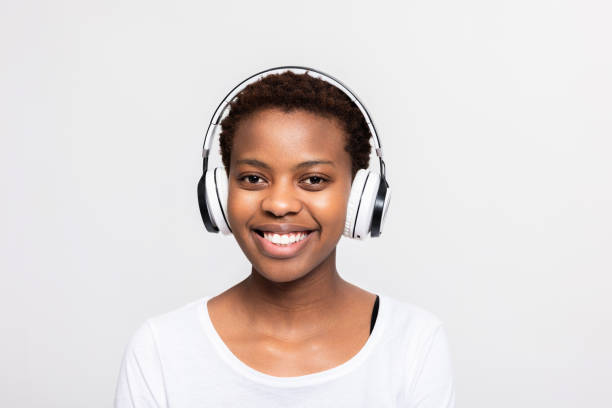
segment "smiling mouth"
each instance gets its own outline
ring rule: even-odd
[[[294,244],[298,243],[306,239],[314,230],[301,231],[297,231],[288,233],[284,233],[280,234],[276,232],[265,231],[254,229],[254,232],[263,238],[267,241],[273,244],[281,247],[286,246],[290,246]]]

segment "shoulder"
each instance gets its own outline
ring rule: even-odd
[[[124,351],[115,392],[114,407],[119,408],[141,406],[167,407],[166,389],[162,359],[163,352],[167,350],[165,338],[178,327],[183,327],[194,313],[200,300],[186,305],[170,312],[146,319],[133,333]]]
[[[197,319],[204,308],[205,304],[209,297],[207,296],[189,302],[181,306],[167,312],[151,317],[147,320],[151,327],[155,330],[163,329],[168,327],[183,326],[187,323],[193,323],[194,319]]]
[[[388,328],[392,331],[400,331],[404,332],[408,331],[412,333],[433,333],[443,325],[442,319],[436,314],[422,307],[389,295],[382,294],[380,297],[380,306],[381,310],[384,308],[387,315]]]
[[[432,349],[439,348],[443,349],[448,347],[445,326],[441,318],[436,314],[422,307],[403,300],[388,296],[381,296],[381,312],[383,307],[383,302],[387,302],[384,320],[384,333],[389,344],[393,344],[405,353],[403,357],[417,368],[427,359],[432,357]]]
[[[200,298],[170,311],[149,317],[140,324],[133,334],[128,344],[127,350],[136,354],[146,354],[150,357],[160,351],[158,350],[160,339],[170,336],[175,338],[187,330],[193,330],[193,327],[199,324],[199,315],[207,298]]]
[[[407,376],[407,385],[404,391],[404,397],[410,401],[427,401],[428,406],[441,406],[450,407],[454,406],[454,388],[452,374],[452,360],[444,323],[438,315],[420,306],[395,298],[387,296],[380,301],[386,300],[388,305],[387,333],[401,343],[401,347],[405,352],[403,360]]]

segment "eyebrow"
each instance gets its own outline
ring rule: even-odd
[[[268,169],[266,170],[271,170],[271,167],[266,163],[256,159],[241,159],[237,160],[236,164],[246,164],[261,168]],[[335,167],[335,165],[332,161],[324,160],[309,160],[298,164],[293,167],[294,170],[307,167],[313,166],[319,164],[328,164]]]

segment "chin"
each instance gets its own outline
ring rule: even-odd
[[[255,272],[270,281],[277,283],[285,283],[294,281],[304,277],[305,276],[315,268],[313,268],[294,266],[292,267],[282,262],[278,262],[278,265],[263,265],[258,263],[258,265],[252,264]]]

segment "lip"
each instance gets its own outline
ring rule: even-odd
[[[255,230],[251,230],[251,233],[254,237],[256,243],[262,253],[269,257],[277,259],[285,259],[293,257],[303,250],[303,249],[310,241],[315,231],[311,230],[307,237],[300,241],[289,245],[281,246],[274,244],[258,234]],[[265,231],[271,231],[270,229]],[[297,231],[296,229],[291,231]]]
[[[304,226],[298,224],[284,223],[281,224],[277,223],[270,223],[266,224],[262,224],[251,227],[257,230],[269,232],[289,233],[290,232],[312,231],[317,228],[313,228]]]

